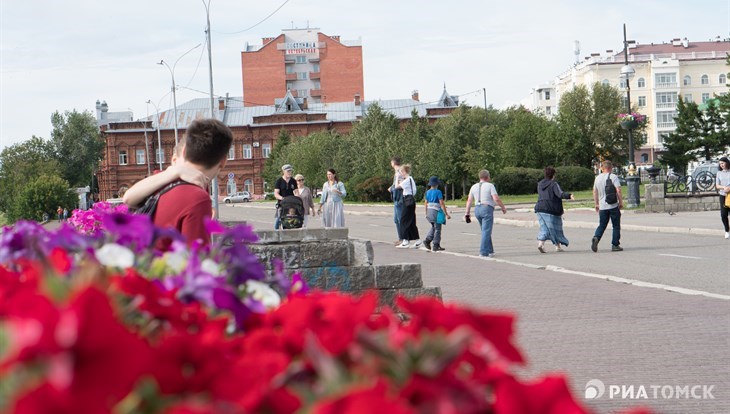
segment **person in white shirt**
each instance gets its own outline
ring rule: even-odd
[[[508,211],[499,196],[494,185],[489,182],[490,178],[490,174],[488,170],[480,170],[479,175],[480,181],[472,186],[470,190],[466,206],[465,216],[465,221],[470,222],[470,210],[472,205],[475,205],[475,216],[480,224],[481,232],[480,257],[493,257],[495,254],[491,237],[493,228],[495,205],[499,205],[504,215]]]
[[[610,218],[613,230],[612,239],[612,251],[622,251],[623,249],[620,245],[620,227],[621,209],[623,205],[620,182],[618,176],[612,173],[613,165],[611,161],[606,160],[601,163],[601,173],[594,179],[593,195],[595,207],[595,211],[599,213],[599,224],[592,239],[591,248],[592,252],[597,252],[598,245],[607,227]],[[615,201],[611,199],[611,194],[607,197],[607,189],[612,187],[615,192]],[[609,179],[612,186],[606,184]]]

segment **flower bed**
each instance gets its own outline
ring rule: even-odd
[[[484,312],[430,298],[398,299],[398,307],[410,316],[404,323],[387,307],[376,313],[376,295],[353,296],[339,293],[309,292],[296,274],[286,278],[279,263],[273,280],[265,281],[264,268],[246,247],[255,240],[251,227],[222,228],[213,221],[207,226],[218,235],[211,246],[187,245],[177,239],[169,252],[162,253],[150,248],[159,237],[177,235],[153,227],[148,218],[97,205],[90,213],[74,213],[73,225],[50,232],[33,222],[21,222],[2,231],[0,243],[0,412],[33,413],[361,413],[581,413],[587,411],[572,398],[563,375],[551,375],[525,382],[510,373],[510,366],[526,362],[513,340],[514,316]]]

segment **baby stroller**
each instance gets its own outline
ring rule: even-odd
[[[304,208],[302,199],[296,196],[286,196],[280,202],[280,216],[281,224],[283,229],[297,229],[302,227],[304,220]]]

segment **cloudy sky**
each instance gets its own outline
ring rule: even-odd
[[[627,23],[628,37],[640,43],[663,43],[680,36],[696,41],[730,37],[730,0],[698,0],[693,2],[669,0],[622,1],[574,0],[526,0],[522,1],[464,0],[441,1],[421,0],[278,0],[256,1],[212,0],[211,11],[214,93],[220,95],[242,96],[240,54],[246,43],[261,44],[261,37],[276,36],[285,28],[314,27],[329,35],[340,35],[343,40],[362,40],[366,100],[407,98],[417,88],[422,101],[437,100],[445,83],[448,90],[469,104],[483,106],[482,88],[486,88],[488,104],[501,108],[518,103],[536,86],[548,82],[574,62],[574,40],[581,41],[581,55],[622,49],[622,24]],[[78,110],[95,112],[96,99],[105,100],[111,111],[132,110],[136,119],[147,115],[148,99],[158,104],[161,110],[172,108],[170,71],[156,63],[163,59],[171,64],[197,44],[205,42],[206,8],[202,0],[128,0],[115,2],[92,0],[0,0],[0,149],[35,136],[50,138],[50,115],[55,111]],[[209,88],[207,51],[201,46],[181,58],[175,69],[178,104],[207,95]]]

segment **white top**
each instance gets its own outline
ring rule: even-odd
[[[594,189],[596,189],[598,193],[599,199],[599,210],[605,210],[612,209],[618,207],[619,203],[609,204],[605,202],[606,195],[605,191],[606,181],[609,173],[600,173],[596,178],[594,182]],[[621,187],[620,182],[618,176],[610,172],[611,181],[618,191]]]
[[[717,174],[716,175],[716,185],[719,185],[725,187],[730,186],[730,170],[719,170]],[[719,190],[719,194],[722,195],[727,195],[727,192],[723,190]]]
[[[403,194],[404,196],[409,195],[414,195],[417,191],[417,187],[413,178],[409,176],[408,178],[402,181],[400,185],[403,190]]]
[[[488,182],[481,182],[481,181],[471,186],[469,194],[472,198],[475,206],[482,205],[489,205],[495,208],[496,204],[492,196],[494,195],[498,195],[496,188],[492,183]]]

